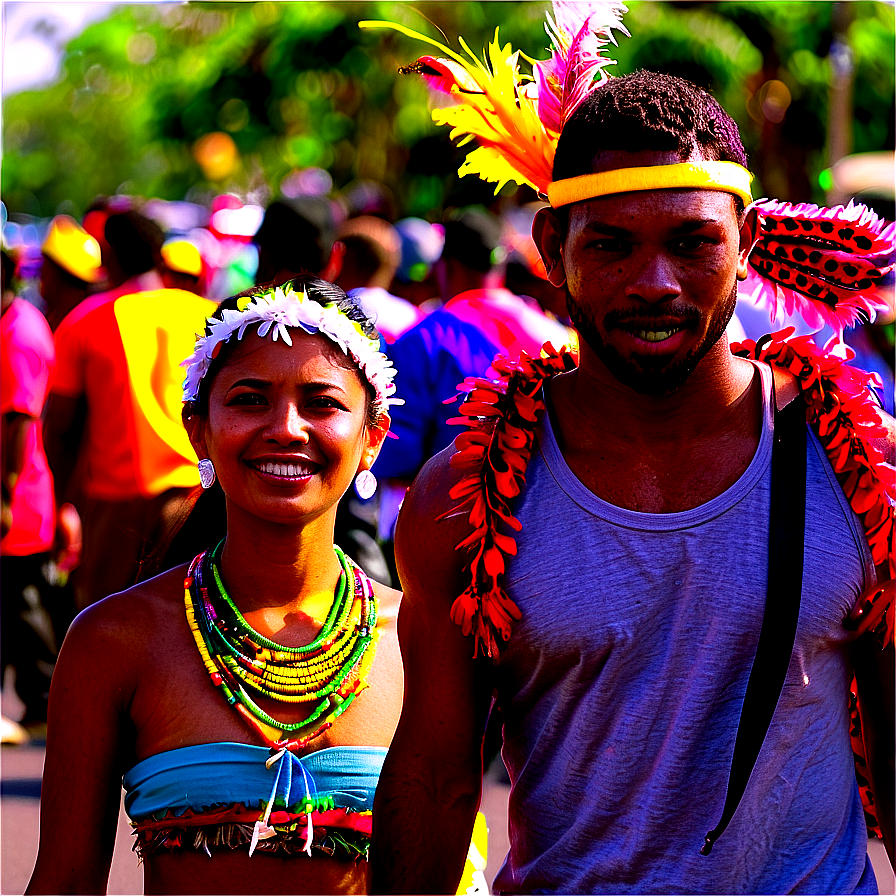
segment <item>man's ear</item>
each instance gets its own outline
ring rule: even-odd
[[[761,236],[761,230],[758,213],[755,208],[751,208],[746,213],[740,229],[740,243],[737,270],[737,280],[745,280],[748,274],[749,255]]]
[[[182,410],[182,421],[193,449],[199,459],[208,458],[208,453],[205,441],[205,427],[206,419],[202,416],[193,412],[189,403],[186,403]]]
[[[533,239],[544,263],[548,281],[554,286],[559,288],[566,284],[566,275],[562,255],[562,249],[565,236],[565,230],[553,209],[549,207],[542,207],[536,214],[533,221],[532,232]]]

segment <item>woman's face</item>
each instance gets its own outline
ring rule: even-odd
[[[277,523],[303,524],[332,511],[359,471],[370,467],[388,428],[367,426],[368,388],[354,363],[326,338],[290,329],[293,346],[250,332],[236,345],[210,385],[207,417],[195,416],[187,422],[196,455],[210,458],[229,503],[249,514]]]

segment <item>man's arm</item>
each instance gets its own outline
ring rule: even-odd
[[[56,521],[54,559],[60,569],[69,572],[79,564],[81,550],[81,521],[70,494],[74,472],[78,463],[86,418],[86,402],[84,397],[71,397],[51,392],[48,402],[43,429],[44,447],[50,469],[53,475],[56,504]]]
[[[405,675],[404,708],[377,787],[371,853],[371,893],[454,893],[460,880],[481,795],[482,769],[482,741],[492,693],[490,661],[473,658],[473,640],[449,619],[452,602],[463,589],[461,570],[464,554],[453,549],[471,530],[465,514],[442,521],[435,519],[453,504],[447,491],[459,475],[448,466],[450,448],[430,460],[412,486],[400,514],[396,536],[396,557],[404,594],[397,624]]]
[[[36,423],[36,417],[14,411],[2,415],[2,451],[0,451],[0,464],[2,464],[2,478],[0,478],[0,492],[2,492],[2,521],[0,521],[0,531],[4,537],[12,524],[11,512],[12,496],[15,485],[25,465],[27,437],[29,428]]]
[[[69,491],[73,474],[77,463],[86,417],[86,404],[83,397],[72,397],[53,392],[49,396],[43,428],[43,440],[48,462],[54,478],[54,491],[58,507],[70,497]]]

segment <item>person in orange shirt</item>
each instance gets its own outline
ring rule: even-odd
[[[79,609],[135,583],[142,553],[161,533],[199,482],[195,455],[180,424],[180,361],[190,352],[195,334],[216,305],[188,291],[157,288],[89,299],[69,314],[56,331],[57,370],[48,406],[45,441],[59,500],[77,487],[84,532],[82,561],[73,578],[76,603]],[[150,275],[162,287],[156,270],[135,272],[145,282]],[[106,222],[107,239],[115,217]]]

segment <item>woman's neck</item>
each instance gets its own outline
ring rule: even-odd
[[[259,610],[268,610],[282,617],[297,611],[316,619],[330,607],[342,571],[333,547],[335,513],[303,527],[297,527],[260,523],[256,519],[252,525],[243,525],[239,513],[228,508],[228,534],[218,558],[221,577],[231,598],[244,615]]]

